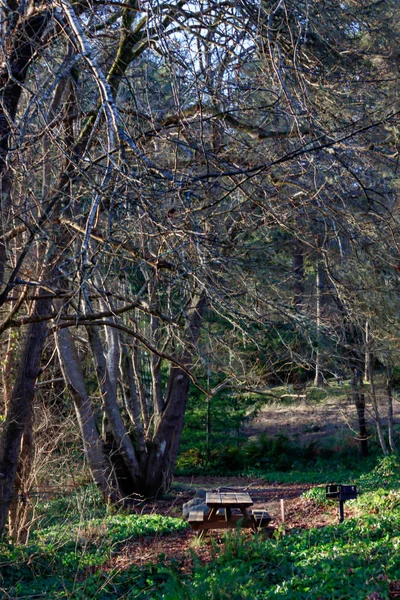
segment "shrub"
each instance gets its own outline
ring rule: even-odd
[[[368,491],[380,488],[386,489],[389,488],[399,489],[400,481],[400,466],[399,457],[393,453],[392,455],[386,456],[380,459],[375,467],[368,472],[360,476],[359,481],[360,489],[363,491]]]
[[[321,402],[327,399],[328,394],[326,390],[322,388],[316,387],[309,387],[306,391],[306,395],[307,401],[315,403]]]

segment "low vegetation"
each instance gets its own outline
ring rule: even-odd
[[[163,554],[157,560],[142,566],[129,562],[122,569],[117,559],[129,543],[149,537],[156,543],[160,536],[167,536],[186,528],[186,523],[180,519],[154,514],[147,515],[118,513],[110,514],[92,487],[64,498],[51,501],[39,507],[37,518],[38,525],[26,546],[13,546],[4,541],[0,545],[0,587],[4,598],[66,598],[180,600],[212,600],[296,599],[367,598],[373,591],[388,599],[391,588],[400,577],[400,504],[399,459],[393,456],[379,460],[374,468],[352,479],[352,472],[347,469],[347,480],[356,483],[361,493],[358,499],[347,503],[346,510],[350,517],[342,524],[310,529],[285,531],[277,526],[272,537],[250,536],[237,532],[226,535],[223,544],[216,544],[215,540],[202,542],[211,546],[211,557],[204,563],[196,556],[196,544],[192,546],[190,568],[183,568],[182,562]],[[305,494],[304,502],[312,506],[319,504],[329,510],[323,487],[317,486]]]
[[[40,528],[34,532],[29,543],[25,546],[13,546],[4,541],[0,543],[0,588],[4,598],[122,598],[127,594],[143,590],[150,585],[157,588],[158,576],[156,567],[154,580],[152,582],[150,570],[131,569],[126,572],[106,566],[127,542],[133,539],[149,536],[165,535],[186,528],[186,523],[179,519],[154,514],[150,515],[107,514],[103,506],[103,515],[95,518],[76,518],[77,514],[68,515],[59,513],[60,504],[64,504],[64,509],[68,509],[72,504],[68,500],[54,502],[56,512],[51,503],[42,509],[49,511],[50,520],[58,523],[43,528],[44,518]]]

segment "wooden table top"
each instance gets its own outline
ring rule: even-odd
[[[225,492],[220,493],[206,493],[206,504],[211,508],[224,508],[247,507],[253,505],[253,501],[248,493],[238,492],[239,493]]]

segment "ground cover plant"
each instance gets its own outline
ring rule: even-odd
[[[183,520],[159,514],[143,514],[111,513],[101,502],[93,488],[42,505],[38,510],[39,527],[32,532],[29,543],[25,546],[10,545],[5,539],[0,546],[0,587],[3,598],[92,598],[96,599],[139,598],[152,600],[249,599],[329,599],[366,598],[374,592],[387,599],[394,597],[389,591],[400,578],[400,490],[398,457],[390,456],[378,461],[376,466],[353,479],[362,493],[359,498],[346,504],[347,519],[340,525],[336,523],[337,506],[324,500],[324,486],[317,486],[297,500],[293,513],[303,512],[305,521],[317,506],[320,519],[328,525],[321,527],[290,527],[290,514],[286,530],[277,523],[271,537],[246,535],[239,531],[227,534],[221,544],[214,536],[198,545]],[[147,562],[135,560],[134,548],[140,539],[156,548],[152,559]],[[180,535],[190,540],[183,554],[174,557],[169,551]],[[162,551],[157,556],[157,548],[161,539],[165,540]],[[126,558],[123,564],[118,560],[122,555]]]
[[[76,514],[72,514],[70,519],[65,513],[57,517],[49,502],[50,513],[49,520],[54,523],[46,528],[42,526],[32,533],[30,542],[24,546],[17,546],[9,544],[5,541],[0,542],[0,590],[5,598],[26,598],[32,596],[36,598],[86,598],[97,597],[118,598],[133,590],[140,590],[149,585],[150,572],[132,569],[126,574],[120,571],[106,568],[107,564],[123,545],[133,538],[163,535],[186,528],[186,523],[180,519],[154,514],[150,515],[128,514],[107,514],[104,506],[102,516],[78,519]],[[62,504],[68,507],[68,500]]]

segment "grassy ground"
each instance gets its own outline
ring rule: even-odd
[[[304,599],[316,600],[400,598],[400,464],[396,456],[382,459],[376,451],[368,461],[360,461],[355,438],[355,416],[349,386],[330,386],[329,391],[310,389],[306,396],[289,393],[283,402],[265,406],[246,426],[244,443],[227,445],[225,455],[217,447],[215,456],[216,476],[210,476],[209,463],[200,464],[202,476],[189,476],[177,478],[170,496],[156,503],[138,504],[134,514],[117,513],[102,504],[96,490],[90,485],[38,505],[27,546],[14,546],[4,540],[0,542],[0,598],[7,600],[76,599],[211,600]],[[266,507],[274,519],[266,534],[254,536],[238,531],[222,536],[216,531],[200,544],[181,517],[181,507],[199,487],[214,489],[222,486],[249,490],[257,507]],[[357,500],[346,503],[346,521],[339,525],[337,504],[325,500],[325,483],[355,483],[361,493]],[[188,453],[189,467],[197,467],[197,453]],[[285,524],[280,521],[280,498],[285,500]],[[400,404],[395,402],[395,418],[400,419]],[[385,418],[385,400],[382,394],[381,409]],[[282,388],[281,395],[285,398],[288,390]]]
[[[0,546],[0,597],[11,599],[71,598],[175,600],[186,599],[196,600],[297,599],[396,598],[395,591],[400,579],[400,515],[399,462],[394,456],[379,461],[376,467],[354,477],[348,470],[347,480],[356,483],[362,493],[358,499],[346,504],[346,522],[337,525],[337,506],[326,503],[323,488],[317,487],[288,502],[287,525],[283,526],[276,520],[267,537],[234,532],[220,540],[218,535],[208,538],[200,545],[182,520],[167,515],[168,505],[177,515],[180,504],[188,495],[188,483],[181,481],[170,498],[157,505],[138,507],[137,514],[110,514],[98,499],[96,491],[91,487],[41,506],[37,516],[39,526],[32,532],[28,546],[14,547],[3,541]],[[270,489],[272,485],[261,478],[255,484]],[[237,478],[233,483],[248,486],[250,480]]]
[[[225,472],[257,475],[257,471],[268,472],[285,472],[294,475],[297,481],[303,481],[304,466],[314,460],[316,472],[322,468],[317,463],[321,459],[323,469],[327,458],[336,459],[337,469],[356,466],[359,454],[358,425],[351,387],[348,381],[339,384],[329,380],[324,388],[306,387],[296,392],[289,386],[273,387],[274,399],[252,394],[243,394],[235,404],[229,395],[216,398],[208,405],[204,402],[193,402],[189,404],[177,468],[177,475],[217,475]],[[379,447],[372,407],[370,385],[364,384],[364,391],[366,402],[366,419],[370,446],[373,454]],[[377,378],[375,392],[383,428],[387,435],[387,395],[384,381]],[[397,438],[400,433],[400,403],[395,396],[393,403],[394,423]]]
[[[258,412],[247,424],[245,430],[245,435],[257,438],[263,434],[270,438],[282,434],[286,436],[295,443],[303,447],[315,443],[320,450],[327,449],[339,452],[344,448],[357,448],[357,435],[358,429],[357,416],[353,400],[351,387],[349,381],[339,385],[331,380],[325,388],[307,387],[305,392],[298,395],[288,394],[288,387],[276,388],[276,394],[280,396],[280,400],[264,405]],[[376,385],[376,392],[377,400],[383,425],[386,426],[388,408],[387,403],[387,393],[384,385]],[[370,406],[369,386],[365,384],[365,391],[367,404],[366,421],[372,440],[375,436],[375,423]],[[394,423],[400,423],[400,401],[395,397],[393,403]]]

